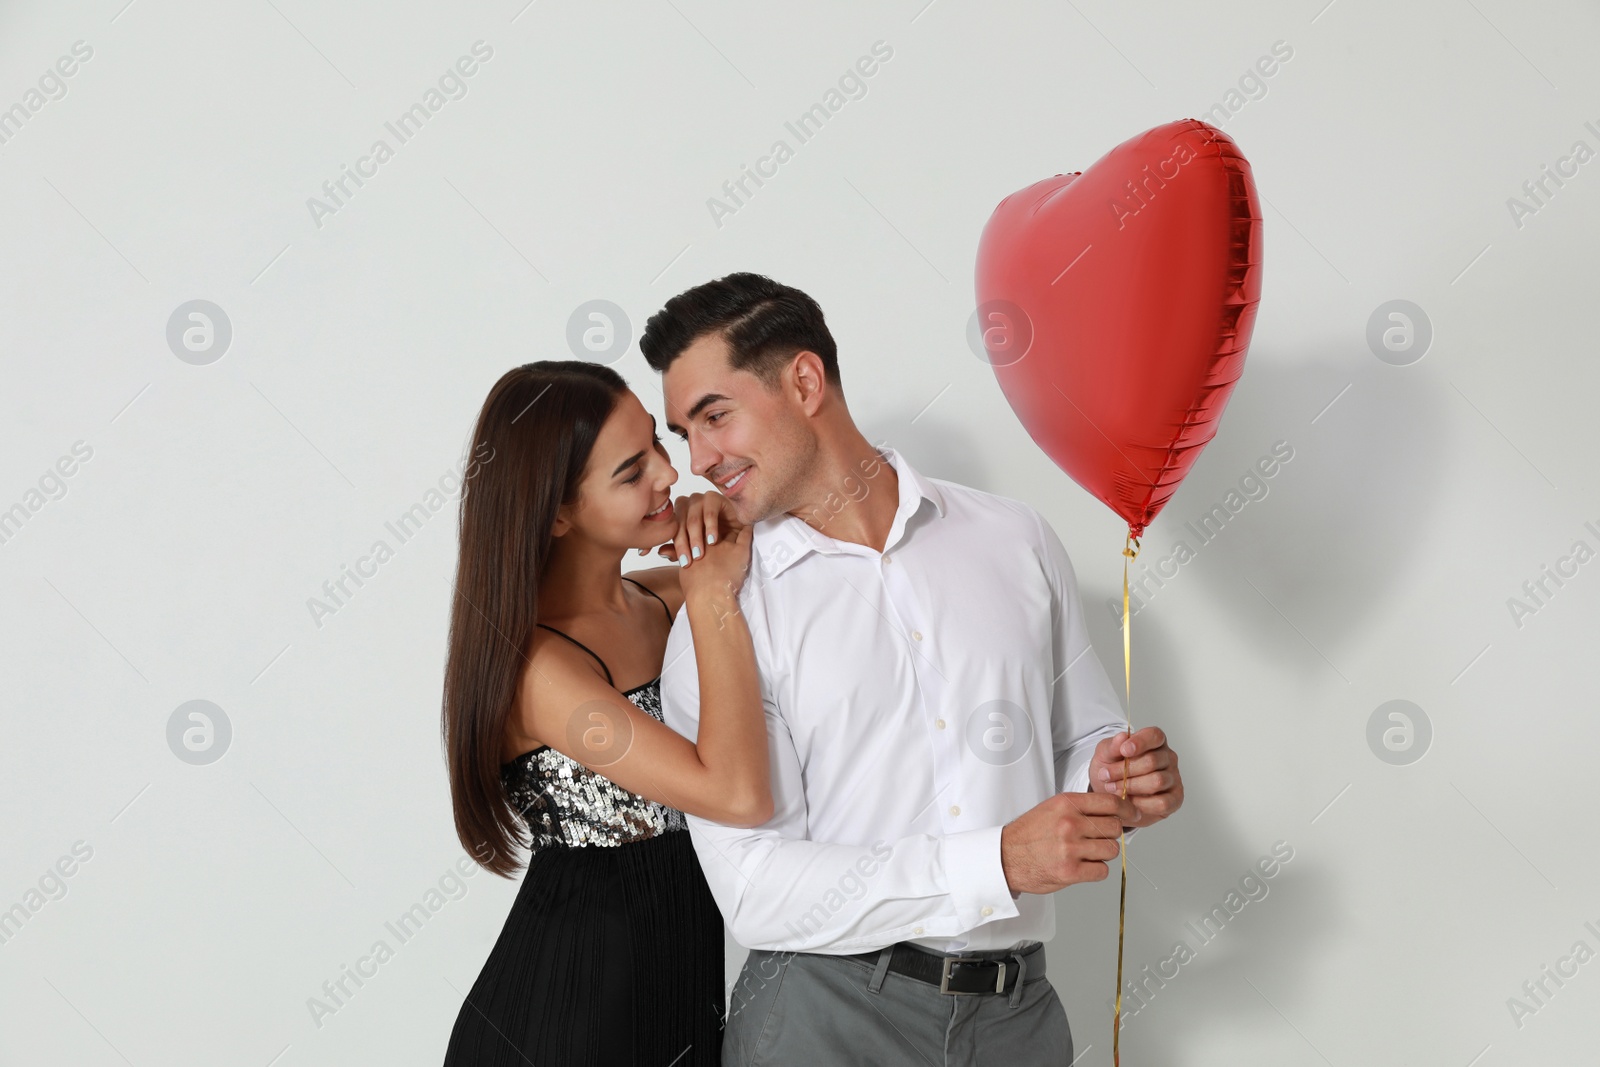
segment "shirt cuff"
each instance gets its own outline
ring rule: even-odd
[[[951,833],[944,838],[943,859],[959,921],[968,929],[1000,919],[1015,917],[1020,913],[1005,877],[1001,856],[1001,825]]]

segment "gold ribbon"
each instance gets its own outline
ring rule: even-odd
[[[1119,838],[1119,851],[1121,858],[1121,886],[1119,900],[1119,911],[1116,992],[1113,1027],[1113,1067],[1120,1067],[1120,1013],[1123,984],[1123,955],[1126,903],[1127,870],[1126,833],[1125,828]],[[1124,654],[1127,731],[1130,737],[1133,732],[1131,722],[1131,647],[1129,621],[1128,563],[1137,556],[1140,545],[1138,537],[1134,537],[1130,528],[1122,553],[1124,557],[1122,626]],[[1124,771],[1120,796],[1126,799],[1128,780],[1128,760],[1124,759]]]

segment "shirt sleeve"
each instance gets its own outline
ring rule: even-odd
[[[1057,792],[1089,792],[1089,765],[1098,742],[1127,728],[1127,720],[1114,685],[1092,646],[1073,567],[1059,536],[1036,509],[1032,509],[1039,531],[1044,572],[1053,589],[1053,676],[1051,721]],[[1128,830],[1130,837],[1138,828]]]
[[[862,952],[913,937],[959,937],[984,924],[1019,915],[1000,862],[1000,825],[943,835],[915,834],[862,846],[809,840],[803,772],[791,735],[768,684],[770,659],[755,641],[767,728],[774,815],[756,828],[731,827],[689,814],[686,819],[705,879],[735,940],[748,949],[844,954]],[[685,614],[675,621],[667,647],[661,685],[663,713],[667,725],[693,741],[698,734],[699,682],[691,629]]]

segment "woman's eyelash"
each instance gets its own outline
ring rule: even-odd
[[[624,484],[633,484],[639,481],[642,476],[642,468],[631,477],[624,479]],[[659,433],[653,434],[653,441],[659,444],[662,440]]]

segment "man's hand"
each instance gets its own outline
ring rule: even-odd
[[[1131,799],[1107,793],[1057,793],[1002,827],[1001,858],[1006,880],[1014,898],[1021,892],[1046,894],[1080,882],[1105,880],[1110,872],[1106,862],[1118,856],[1122,827],[1137,816]]]
[[[1141,729],[1131,736],[1124,730],[1098,743],[1090,765],[1090,789],[1097,794],[1123,795],[1123,775],[1127,774],[1126,795],[1135,809],[1134,820],[1124,824],[1130,828],[1150,825],[1171,815],[1181,806],[1184,794],[1177,754],[1168,747],[1163,731],[1154,726]]]

